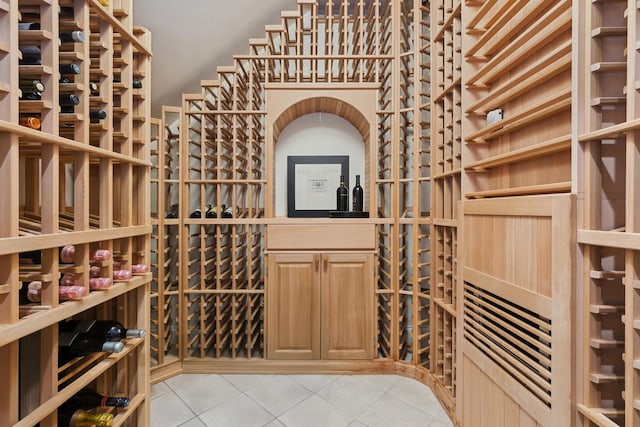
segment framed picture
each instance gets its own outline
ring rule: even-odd
[[[348,180],[349,172],[349,156],[287,156],[287,189],[288,217],[329,217],[329,211],[336,210],[336,191],[340,184],[340,176],[343,175],[345,179],[345,186],[349,188]]]

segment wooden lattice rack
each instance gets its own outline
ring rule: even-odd
[[[116,415],[116,425],[140,426],[149,424],[149,347],[147,339],[127,340],[123,353],[77,360],[58,366],[58,321],[73,317],[89,319],[117,319],[129,327],[147,329],[150,273],[142,273],[129,280],[117,280],[105,290],[89,290],[90,267],[98,267],[101,277],[112,277],[116,260],[124,270],[135,264],[150,264],[149,241],[149,201],[150,32],[133,25],[131,1],[114,0],[108,8],[93,0],[28,1],[24,0],[4,0],[0,2],[0,176],[4,185],[0,196],[3,212],[0,228],[0,376],[1,385],[0,424],[8,426],[57,425],[56,409],[82,388],[90,385],[105,394],[124,393],[132,398],[130,407]],[[62,301],[59,297],[59,275],[73,272],[75,285],[85,288],[89,294],[79,301]],[[29,282],[42,281],[41,302],[31,303],[23,299]],[[85,41],[60,43],[60,31],[82,31]],[[40,97],[27,91],[24,80],[40,80],[45,88]],[[91,249],[109,249],[113,256],[109,261],[90,260]],[[74,262],[62,262],[58,253],[66,244],[75,246]],[[77,96],[77,104],[70,110],[59,107],[61,97]],[[26,116],[42,122],[39,131],[19,124]],[[74,63],[80,73],[59,72],[59,65]],[[107,117],[92,120],[90,111],[103,110]],[[19,28],[18,24],[32,23],[31,29]]]

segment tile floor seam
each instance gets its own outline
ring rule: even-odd
[[[195,412],[187,402],[183,399],[174,391],[172,391],[172,392],[194,415],[194,417],[198,417],[199,414]]]
[[[254,403],[263,409],[270,415],[274,417],[270,422],[271,422],[278,419],[278,415],[275,415],[270,411],[263,405],[262,405],[245,392],[240,392],[243,394]],[[265,425],[268,424],[267,422]]]
[[[299,402],[295,405],[284,412],[284,413],[277,417],[278,421],[285,425],[285,427],[291,427],[284,422],[284,421],[279,419],[279,417],[284,415],[305,402],[315,396],[325,402],[333,409],[340,412],[341,414],[346,416],[349,420],[347,426],[352,423],[357,419],[347,412],[343,411],[343,410],[332,403],[327,401],[327,400],[317,394],[312,392],[312,395],[305,399]],[[293,427],[298,427],[296,426],[290,426]]]

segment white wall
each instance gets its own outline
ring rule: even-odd
[[[365,183],[365,152],[362,137],[356,128],[348,121],[336,115],[324,113],[313,113],[299,118],[291,122],[281,133],[275,144],[275,216],[287,216],[287,156],[294,155],[349,155],[349,195],[355,182],[355,174],[361,175],[361,183]]]

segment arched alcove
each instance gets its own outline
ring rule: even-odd
[[[375,145],[377,133],[373,131],[376,121],[376,89],[365,87],[340,89],[315,87],[311,90],[289,89],[277,87],[267,90],[267,159],[266,166],[267,176],[266,197],[270,202],[266,204],[266,217],[283,216],[282,203],[283,195],[276,196],[276,188],[283,189],[279,179],[285,171],[281,170],[283,165],[278,162],[277,142],[291,123],[302,117],[315,113],[329,113],[324,115],[336,116],[344,123],[357,132],[362,143],[363,164],[361,173],[365,190],[365,207],[376,206],[375,194],[371,185],[375,170]],[[330,152],[326,150],[319,150],[316,154],[328,155],[347,154],[338,152]],[[376,209],[368,209],[374,213]],[[355,172],[349,174],[354,177]]]
[[[349,174],[347,178],[349,189],[354,185],[353,176],[360,175],[366,179],[365,168],[365,153],[362,135],[350,122],[343,118],[334,114],[318,112],[303,115],[290,122],[280,133],[275,148],[275,216],[279,217],[287,215],[287,156],[328,155],[349,155]]]

